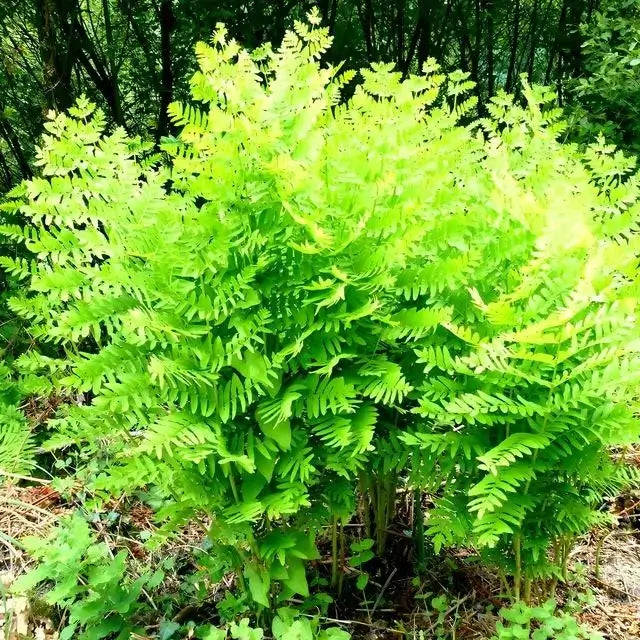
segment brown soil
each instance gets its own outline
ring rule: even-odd
[[[389,532],[389,552],[385,559],[373,561],[366,567],[371,576],[366,595],[355,588],[355,570],[346,568],[354,575],[346,578],[343,596],[327,617],[327,622],[344,624],[356,639],[385,640],[423,637],[427,640],[438,637],[460,640],[485,640],[493,634],[501,604],[499,579],[473,562],[473,554],[461,551],[430,563],[426,574],[419,581],[413,577],[411,539],[406,533],[408,524],[398,523]],[[565,594],[558,593],[560,601],[569,593],[589,588],[595,597],[577,614],[581,622],[602,633],[607,640],[640,640],[640,495],[630,494],[613,502],[610,510],[618,516],[619,526],[609,531],[595,532],[581,540],[572,553],[572,568],[583,578]],[[0,485],[0,577],[6,585],[27,568],[27,560],[12,542],[26,535],[44,535],[61,515],[71,510],[45,482],[34,486],[21,488],[13,485]],[[29,624],[29,638],[52,640],[56,637],[50,622],[42,619],[34,620],[24,599],[15,599],[9,603],[15,610],[9,640],[16,640]],[[123,526],[139,531],[153,529],[151,509],[141,504],[111,504],[112,509],[122,514]],[[106,542],[128,546],[141,566],[156,562],[141,545],[131,538],[102,532]],[[198,542],[203,533],[197,528],[186,528],[184,537],[176,542],[177,548],[162,551],[177,554]],[[314,565],[318,577],[328,577],[329,561],[320,560]],[[446,596],[446,610],[440,620],[432,599]],[[0,611],[0,631],[8,616]],[[177,588],[180,576],[175,576],[174,584],[167,586]],[[352,535],[359,536],[356,524]],[[219,585],[220,594],[225,590],[225,585]]]

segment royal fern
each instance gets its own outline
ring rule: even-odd
[[[523,563],[541,573],[546,549],[597,520],[598,497],[620,479],[607,451],[637,438],[633,399],[638,380],[637,282],[637,178],[604,143],[584,153],[557,141],[563,128],[544,91],[524,85],[526,107],[503,95],[493,100],[487,120],[466,124],[473,101],[464,72],[444,78],[430,60],[421,75],[406,78],[387,64],[363,71],[350,100],[340,99],[340,88],[352,78],[318,61],[331,42],[326,30],[299,23],[278,50],[245,51],[220,30],[196,51],[200,68],[191,81],[192,103],[171,106],[170,115],[183,132],[163,145],[168,164],[141,162],[147,148],[118,130],[106,134],[103,116],[85,101],[50,120],[39,156],[43,176],[26,184],[25,230],[5,229],[35,256],[33,261],[5,260],[4,268],[30,280],[30,290],[12,301],[12,308],[29,321],[33,335],[65,351],[59,361],[31,354],[20,362],[26,371],[41,371],[67,393],[87,393],[87,403],[67,407],[52,423],[51,447],[78,443],[86,454],[107,448],[111,462],[95,484],[116,493],[151,486],[166,499],[162,515],[175,525],[200,512],[212,516],[211,538],[234,548],[229,552],[257,604],[269,606],[272,581],[282,584],[282,595],[307,592],[300,561],[314,556],[313,540],[319,528],[354,509],[355,486],[370,487],[382,509],[390,508],[370,479],[377,479],[394,499],[393,482],[402,475],[435,493],[436,506],[428,525],[438,544],[471,544],[500,551],[520,583]]]

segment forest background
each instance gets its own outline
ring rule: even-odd
[[[634,168],[640,145],[640,4],[639,0],[281,0],[1,0],[0,5],[0,161],[1,227],[0,534],[8,583],[17,578],[29,600],[16,596],[2,618],[7,639],[20,627],[20,605],[30,612],[26,634],[67,637],[260,639],[265,632],[280,640],[340,640],[355,632],[415,637],[592,638],[573,616],[594,603],[574,560],[586,532],[591,584],[626,598],[624,609],[607,599],[608,638],[631,638],[640,591],[639,515],[637,433],[637,327],[625,313],[637,302],[638,179]],[[332,127],[353,95],[362,138],[398,169],[376,177],[384,190],[396,179],[404,186],[379,210],[367,200],[371,169],[359,155],[350,165],[344,130],[321,131],[334,142],[336,174],[359,182],[359,189],[325,184],[340,216],[355,190],[384,242],[364,233],[357,251],[380,262],[365,271],[333,236],[322,249],[324,214],[290,165],[271,163],[273,146],[302,156],[318,177],[312,132],[317,85]],[[414,206],[409,185],[417,185],[417,199],[443,240],[440,254],[426,240],[416,259],[408,219],[396,228],[395,207]],[[505,151],[504,197],[541,236],[534,241],[493,210],[494,160]],[[538,229],[520,188],[539,197],[540,217],[554,225],[556,190],[567,221],[590,232],[573,237]],[[284,76],[291,96],[279,112],[252,82],[258,77],[234,42],[256,53],[266,84]],[[505,341],[533,345],[522,370],[508,369],[502,358]],[[227,152],[217,168],[226,191],[214,192],[198,162]],[[204,215],[222,192],[239,218]],[[305,219],[283,195],[292,183],[311,212]],[[335,94],[319,57],[323,65],[340,63],[345,79]],[[179,265],[187,285],[182,299],[167,265]],[[442,91],[428,129],[422,129],[423,108]],[[291,214],[294,226],[262,214],[272,206]],[[422,173],[427,157],[420,135],[442,155]],[[152,299],[158,325],[134,315]],[[192,98],[210,106],[218,120],[186,105]],[[493,224],[515,242],[494,247]],[[219,256],[208,253],[207,234],[223,240]],[[479,570],[465,555],[477,545],[484,563]],[[510,271],[532,256],[521,282]],[[253,194],[238,188],[234,175],[246,175]],[[138,201],[135,217],[125,212],[142,191],[150,204]],[[466,425],[471,443],[457,441],[459,421]],[[609,547],[624,527],[622,555]],[[300,299],[317,317],[294,314]],[[459,211],[467,206],[480,212],[472,223]],[[503,275],[504,300],[490,278]],[[288,288],[283,274],[304,274]],[[564,331],[565,300],[574,314]],[[528,321],[540,334],[515,331]],[[407,171],[404,154],[422,161]],[[397,133],[378,126],[400,121]],[[478,259],[477,270],[456,252]]]
[[[183,100],[188,95],[188,80],[195,69],[194,44],[209,37],[218,21],[226,24],[231,36],[250,49],[267,42],[279,44],[286,30],[309,10],[313,3],[293,0],[286,1],[132,0],[3,0],[0,7],[0,190],[5,191],[33,173],[34,148],[40,137],[48,110],[67,110],[81,94],[103,107],[111,123],[123,126],[128,132],[158,141],[172,132],[166,109],[173,100]],[[499,89],[519,93],[521,73],[530,81],[555,88],[560,104],[571,108],[578,135],[593,136],[593,127],[607,126],[610,141],[636,148],[638,78],[636,53],[638,20],[638,4],[628,0],[453,0],[438,2],[407,0],[323,0],[317,6],[334,39],[327,62],[345,61],[348,68],[358,69],[374,61],[392,62],[405,74],[420,69],[427,58],[434,57],[446,72],[458,69],[469,72],[478,98],[478,113],[483,116],[487,102]]]

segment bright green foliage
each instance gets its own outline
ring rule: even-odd
[[[282,607],[277,612],[272,623],[272,637],[276,640],[349,640],[350,634],[337,627],[320,628],[318,617],[302,617],[294,608]],[[259,627],[252,627],[249,619],[244,618],[237,622],[233,622],[222,628],[209,625],[197,628],[194,636],[203,640],[224,640],[228,638],[235,640],[262,640],[265,631]]]
[[[581,625],[571,615],[563,613],[556,613],[556,603],[552,599],[540,606],[531,608],[522,602],[516,603],[510,607],[501,609],[499,613],[501,619],[497,624],[496,633],[491,640],[602,640],[602,635],[592,631]]]
[[[498,203],[509,211],[509,217],[486,229],[484,253],[478,253],[476,270],[493,261],[493,274],[468,288],[468,298],[455,289],[444,293],[455,310],[453,321],[442,325],[450,334],[437,336],[416,351],[427,375],[419,384],[418,423],[402,435],[403,441],[423,449],[416,476],[435,481],[431,469],[440,470],[434,487],[444,481],[444,489],[429,523],[437,545],[474,542],[477,546],[494,549],[491,555],[500,565],[511,556],[510,570],[516,576],[515,595],[519,596],[521,576],[528,592],[530,580],[557,569],[547,566],[547,551],[552,540],[555,564],[565,566],[569,540],[606,517],[597,510],[604,492],[614,491],[634,478],[630,471],[609,459],[610,446],[633,442],[639,432],[632,402],[637,381],[637,334],[636,241],[632,234],[637,218],[637,179],[628,175],[631,166],[604,146],[591,148],[583,159],[551,140],[551,133],[536,128],[536,112],[519,114],[512,108],[506,117],[520,126],[501,131],[502,140],[523,146],[504,163],[520,177],[516,183],[502,173]],[[483,243],[478,231],[467,241],[471,256],[476,242]],[[491,203],[482,215],[487,216],[496,204]],[[493,114],[503,109],[496,101]]]
[[[44,373],[66,392],[85,393],[86,403],[71,406],[51,426],[57,430],[49,446],[81,443],[86,452],[108,449],[113,461],[95,487],[118,492],[153,485],[165,495],[170,524],[202,512],[213,516],[210,537],[242,575],[255,603],[269,607],[275,581],[282,597],[308,593],[303,561],[313,557],[316,532],[336,514],[353,510],[357,475],[402,474],[411,463],[413,483],[440,490],[430,525],[437,544],[472,544],[495,549],[519,579],[522,562],[542,563],[549,543],[582,531],[594,521],[599,496],[627,479],[609,459],[608,450],[638,435],[629,402],[640,375],[636,316],[637,182],[621,159],[602,144],[583,155],[556,140],[563,129],[545,91],[524,86],[528,107],[518,108],[503,94],[492,103],[488,120],[464,126],[459,120],[473,107],[467,73],[442,76],[433,62],[405,81],[386,64],[365,71],[350,101],[340,102],[340,87],[350,79],[317,61],[330,42],[325,30],[298,24],[276,53],[266,48],[251,55],[226,38],[223,26],[196,51],[200,68],[191,81],[193,103],[170,107],[181,136],[164,144],[172,168],[144,161],[144,149],[119,130],[105,135],[103,118],[86,102],[50,121],[39,157],[44,176],[27,183],[26,228],[16,232],[37,259],[25,268],[17,261],[8,268],[30,278],[30,294],[13,300],[12,308],[30,321],[35,337],[64,348],[65,358],[24,357],[23,370]]]
[[[35,449],[31,429],[24,415],[17,407],[20,396],[18,387],[12,379],[10,367],[0,361],[0,484],[3,483],[8,474],[23,474],[27,472],[33,467]]]
[[[284,607],[277,610],[277,615],[274,619],[272,625],[272,633],[275,640],[349,640],[350,634],[344,630],[337,627],[333,627],[321,628],[317,618],[301,617],[295,609]]]
[[[98,640],[107,636],[127,640],[136,629],[132,622],[132,614],[142,606],[139,600],[143,589],[153,590],[163,579],[164,575],[160,570],[145,573],[134,579],[127,578],[127,550],[122,550],[114,556],[107,543],[97,541],[84,518],[77,514],[64,520],[47,538],[28,538],[23,541],[25,548],[38,563],[34,569],[20,577],[11,588],[17,592],[30,590],[43,582],[47,587],[44,597],[48,603],[65,608],[69,612],[67,624],[60,634],[60,640]]]
[[[573,115],[577,122],[576,132],[585,138],[597,131],[603,131],[609,139],[637,154],[640,147],[640,49],[640,2],[636,0],[615,0],[603,4],[602,10],[596,13],[590,23],[583,26],[583,53],[585,69],[584,76],[575,81],[579,104],[575,106]]]
[[[114,555],[107,542],[99,542],[85,519],[79,513],[59,521],[59,525],[45,538],[30,537],[22,540],[27,551],[37,563],[36,567],[21,576],[12,586],[13,593],[32,593],[39,590],[47,603],[64,609],[69,616],[59,636],[61,640],[99,640],[106,637],[129,640],[133,633],[143,634],[144,630],[136,621],[142,620],[149,609],[149,600],[157,595],[153,592],[164,580],[163,570],[135,575],[126,548]],[[278,609],[272,620],[272,637],[276,640],[349,640],[350,634],[337,627],[320,628],[319,617],[303,616],[294,609],[284,607]],[[252,626],[248,618],[241,618],[222,627],[208,625],[195,628],[192,621],[185,625],[170,620],[160,623],[158,638],[196,637],[202,640],[262,640],[265,634],[263,628]]]
[[[15,282],[11,275],[3,271],[0,275],[0,485],[6,478],[6,474],[22,474],[28,472],[33,466],[34,444],[30,426],[18,406],[23,397],[25,391],[12,374],[11,364],[15,353],[25,349],[21,323],[7,308],[7,300],[13,294]],[[0,237],[0,267],[7,266],[11,267],[19,261],[15,259],[16,250],[11,238]],[[10,202],[0,202],[0,215],[3,221],[14,223],[19,222],[12,214],[16,204]],[[14,259],[7,257],[13,253]]]

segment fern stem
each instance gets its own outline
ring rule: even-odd
[[[235,479],[234,477],[233,472],[230,467],[229,472],[229,476],[230,486],[236,503],[237,505],[240,501],[239,495]]]
[[[498,574],[506,595],[509,599],[513,598],[512,590],[507,579],[506,573],[502,568],[498,567]]]
[[[562,574],[564,582],[567,582],[568,578],[568,564],[569,556],[572,545],[572,541],[570,537],[565,537],[563,544],[562,567]]]
[[[554,539],[552,552],[553,564],[557,567],[559,563],[560,545],[559,541],[556,539]],[[554,597],[556,590],[558,582],[558,577],[557,572],[555,570],[549,587],[548,592],[549,597]]]
[[[340,520],[339,524],[340,530],[339,534],[340,552],[340,567],[338,582],[338,595],[340,596],[342,592],[344,576],[344,569],[346,562],[346,548],[344,530],[344,521]]]
[[[376,550],[378,555],[381,555],[381,523],[382,519],[381,512],[382,499],[381,494],[383,492],[383,488],[381,480],[379,476],[372,478],[371,486],[372,496],[371,503],[373,507],[374,514],[375,528]]]
[[[337,536],[338,523],[337,516],[333,516],[331,528],[332,554],[332,563],[331,586],[334,590],[338,585],[338,534]]]
[[[359,487],[365,532],[365,538],[372,538],[372,529],[370,505],[368,497],[368,492],[365,477],[364,475],[360,475],[359,480]]]
[[[242,563],[239,563],[235,568],[235,573],[238,583],[238,585],[242,593],[247,595],[250,599],[250,594],[247,588],[246,582],[244,578],[243,571]]]
[[[595,558],[594,575],[596,579],[600,579],[600,575],[601,573],[600,569],[601,557],[603,547],[605,540],[611,535],[611,531],[599,538],[596,549],[595,554]]]
[[[413,539],[415,548],[417,572],[420,574],[424,572],[426,568],[426,552],[424,526],[424,515],[422,507],[422,492],[416,488],[413,493]]]
[[[524,579],[524,600],[527,605],[529,605],[531,601],[532,582],[533,582],[531,576],[525,574]]]
[[[395,514],[397,479],[395,473],[390,475],[388,479],[387,496],[387,502],[385,515],[384,538],[384,545],[386,548],[386,542],[388,535],[388,529]]]
[[[387,533],[391,518],[395,510],[396,494],[396,486],[397,480],[394,473],[387,473],[374,476],[370,485],[371,499],[371,503],[374,507],[376,550],[379,556],[383,555],[386,547]]]
[[[520,600],[521,591],[522,571],[521,548],[521,534],[519,531],[514,537],[513,545],[514,547],[515,562],[514,585],[514,598],[516,601]]]

